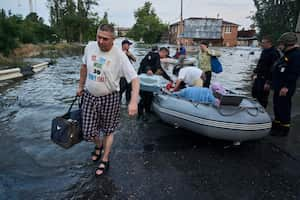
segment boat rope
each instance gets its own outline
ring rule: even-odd
[[[225,113],[220,109],[223,107],[220,107],[217,109],[219,114],[223,116],[232,116],[236,114],[245,110],[246,110],[248,114],[254,117],[255,117],[260,113],[258,112],[263,112],[263,110],[261,108],[257,107],[246,107],[238,106],[236,110],[230,113]],[[254,113],[249,110],[255,110],[255,112]]]
[[[217,110],[220,115],[225,116],[232,116],[243,111],[245,111],[250,115],[254,117],[258,116],[259,113],[263,113],[264,111],[262,107],[258,106],[236,106],[236,108],[233,112],[229,113],[224,113],[226,112],[222,111],[222,106],[218,106],[220,107],[216,107]],[[177,100],[178,99],[184,100],[189,102],[194,106],[197,108],[199,108],[199,105],[204,105],[208,106],[212,104],[208,103],[200,102],[193,102],[189,100],[176,96]],[[175,97],[173,96],[171,92],[166,90],[162,90],[162,93],[168,95]],[[252,101],[255,99],[248,97],[245,96],[244,98],[248,99],[248,100]],[[254,113],[253,111],[254,109]]]

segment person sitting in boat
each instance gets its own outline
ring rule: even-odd
[[[221,95],[225,95],[227,93],[226,90],[220,83],[216,82],[214,83],[212,83],[211,88],[214,93],[217,93]]]
[[[186,50],[183,44],[181,42],[180,46],[179,51],[180,56],[184,56],[185,58],[186,54]]]
[[[215,106],[219,106],[220,104],[220,100],[214,96],[212,90],[208,88],[198,87],[188,87],[183,89],[178,92],[172,93],[175,95],[191,101],[196,103],[211,104]]]
[[[174,56],[173,57],[173,58],[178,59],[180,55],[180,53],[179,48],[176,48],[176,52]]]
[[[168,48],[164,47],[163,47],[157,52],[152,50],[143,58],[140,64],[140,66],[138,70],[138,74],[145,73],[149,75],[158,74],[156,75],[161,75],[166,79],[170,81],[172,81],[170,77],[168,75],[162,68],[160,59],[165,58],[166,58],[169,53],[169,52]],[[153,92],[145,91],[140,90],[140,95],[141,99],[138,106],[138,119],[141,118],[145,121],[147,121],[149,113],[150,113],[153,96]]]
[[[186,87],[186,85],[191,87],[193,86],[202,87],[203,85],[203,81],[206,79],[202,70],[196,67],[185,67],[179,70],[178,78],[175,85],[174,91],[178,91]]]

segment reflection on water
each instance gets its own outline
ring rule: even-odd
[[[0,144],[1,148],[0,155],[1,162],[0,167],[0,199],[62,199],[63,195],[70,196],[68,192],[73,184],[79,181],[80,175],[84,173],[83,171],[92,171],[94,166],[90,166],[87,161],[87,152],[91,150],[89,145],[82,143],[68,150],[63,150],[59,147],[53,144],[49,139],[51,121],[55,116],[62,115],[67,109],[74,97],[79,79],[79,72],[81,61],[81,56],[58,58],[56,64],[51,66],[27,79],[23,79],[15,83],[8,81],[0,84],[6,87],[0,87]],[[260,50],[254,48],[255,54],[249,55],[250,49],[246,48],[218,48],[222,53],[221,61],[225,72],[221,74],[213,76],[213,80],[222,83],[226,88],[231,89],[244,94],[248,94],[251,82],[249,78],[259,56]],[[134,48],[133,44],[132,52],[138,57],[137,61],[134,65],[136,69],[143,56],[148,52],[148,49]],[[30,59],[34,62],[40,62],[50,60],[47,58],[39,59]],[[171,56],[175,51],[175,46],[169,45],[171,50]],[[152,151],[153,147],[146,144],[145,149]],[[119,47],[121,40],[117,40],[116,43]],[[80,190],[80,187],[74,186],[75,189]],[[85,189],[89,192],[90,188]],[[89,180],[90,176],[85,178]]]

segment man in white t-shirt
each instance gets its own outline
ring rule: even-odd
[[[179,70],[178,78],[175,85],[174,91],[177,91],[185,87],[185,85],[190,86],[190,87],[195,86],[202,87],[204,78],[204,74],[202,70],[196,67],[185,67]]]
[[[109,155],[113,141],[113,133],[117,127],[120,119],[119,86],[120,77],[125,77],[127,81],[132,83],[132,93],[130,102],[128,106],[128,112],[131,117],[137,113],[137,105],[139,89],[139,79],[127,56],[118,48],[114,46],[114,29],[111,25],[103,24],[97,29],[97,41],[89,42],[84,51],[83,62],[80,71],[80,77],[79,86],[76,95],[83,96],[82,113],[82,124],[83,136],[85,140],[94,142],[96,144],[95,149],[92,153],[92,160],[95,161],[101,160],[99,165],[95,173],[98,176],[102,175],[109,168]],[[100,138],[100,132],[104,135],[103,139]],[[103,156],[101,157],[102,151],[104,148]]]

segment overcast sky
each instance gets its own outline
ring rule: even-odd
[[[252,0],[183,0],[183,18],[194,17],[216,17],[219,13],[219,17],[224,19],[224,20],[239,24],[242,27],[248,28],[251,23],[251,20],[246,18],[255,12],[255,8]],[[117,26],[128,27],[132,26],[135,22],[133,14],[135,10],[144,4],[145,0],[99,0],[99,6],[93,10],[103,17],[104,10],[108,12],[109,21],[114,22]],[[168,23],[173,23],[179,20],[180,16],[180,0],[151,0],[152,4],[156,12],[163,22]],[[29,0],[0,0],[0,8],[4,8],[6,11],[11,10],[13,14],[21,14],[25,17],[29,12]],[[47,0],[32,0],[33,4],[33,8],[36,13],[44,19],[47,24],[49,24],[49,11],[47,7]]]

